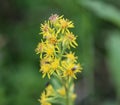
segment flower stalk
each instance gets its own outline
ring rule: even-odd
[[[59,16],[56,14],[49,16],[49,18],[47,22],[46,20],[43,24],[42,23],[40,28],[41,30],[40,34],[41,34],[43,38],[42,38],[41,42],[39,42],[37,47],[35,51],[36,51],[36,53],[40,55],[40,72],[42,73],[42,77],[44,78],[47,77],[51,80],[51,84],[48,85],[45,89],[40,97],[39,101],[41,104],[42,105],[51,105],[55,103],[55,104],[66,105],[73,105],[76,97],[76,95],[74,92],[74,84],[73,80],[76,79],[77,79],[76,74],[82,71],[82,68],[80,64],[78,63],[77,62],[77,58],[73,52],[71,51],[71,47],[76,48],[78,45],[76,41],[76,37],[69,29],[74,27],[74,26],[73,22],[63,18],[63,16]]]

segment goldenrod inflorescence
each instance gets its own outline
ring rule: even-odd
[[[42,94],[39,100],[41,104],[42,105],[52,105],[52,103],[57,103],[63,105],[73,105],[74,100],[76,96],[74,92],[74,86],[73,79],[77,79],[76,75],[79,71],[80,73],[82,69],[81,64],[77,63],[77,58],[74,53],[70,50],[71,47],[75,48],[79,45],[76,42],[76,36],[71,32],[70,32],[69,28],[74,28],[74,26],[73,22],[63,18],[63,16],[59,16],[56,14],[54,14],[50,16],[48,21],[45,21],[43,25],[42,23],[40,28],[41,30],[40,34],[41,34],[43,38],[39,44],[38,42],[38,45],[35,51],[36,51],[36,53],[40,55],[40,72],[42,72],[42,76],[43,78],[47,76],[49,79],[53,79],[56,80],[59,85],[57,86],[49,84],[46,88],[44,92]]]

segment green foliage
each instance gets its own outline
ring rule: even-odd
[[[6,100],[5,91],[3,87],[0,87],[0,105],[5,105],[6,104]]]
[[[107,20],[105,21],[109,21],[119,26],[120,28],[120,19],[119,16],[120,18],[120,13],[119,9],[117,9],[114,5],[105,3],[101,1],[97,0],[98,1],[86,0],[82,0],[81,4],[91,11],[95,13],[95,14],[101,18]]]
[[[112,32],[110,38],[108,40],[107,46],[109,53],[109,63],[110,71],[112,78],[113,82],[115,85],[116,91],[119,96],[120,96],[120,47],[119,49],[120,45],[120,32],[116,31],[118,32],[114,31],[116,32]]]

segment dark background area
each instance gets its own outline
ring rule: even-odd
[[[35,54],[35,49],[38,43],[41,39],[41,37],[38,33],[40,32],[40,24],[47,20],[51,14],[57,13],[59,15],[64,15],[64,17],[69,19],[74,22],[75,27],[72,31],[78,36],[77,41],[79,45],[78,49],[73,49],[79,57],[79,61],[84,69],[82,73],[77,76],[79,78],[75,81],[76,85],[75,90],[77,94],[76,105],[120,105],[120,0],[0,0],[0,105],[39,105],[39,102],[37,100],[45,87],[45,84],[50,80],[41,78],[41,73],[39,73],[39,56]]]

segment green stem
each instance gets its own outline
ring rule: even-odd
[[[66,104],[64,105],[72,105],[72,104],[69,93],[70,93],[70,88],[69,90],[70,86],[69,82],[70,83],[69,81],[69,76],[65,81],[64,79],[60,77],[55,74],[56,77],[58,78],[65,88],[66,94]],[[58,56],[61,60],[64,53],[65,53],[66,47],[64,46],[64,47],[60,49],[62,49],[60,54]]]
[[[66,91],[66,105],[70,105],[71,104],[70,99],[69,92],[70,94],[69,85],[69,76],[66,81],[65,89]]]
[[[69,90],[67,88],[66,93],[66,105],[69,105]]]

